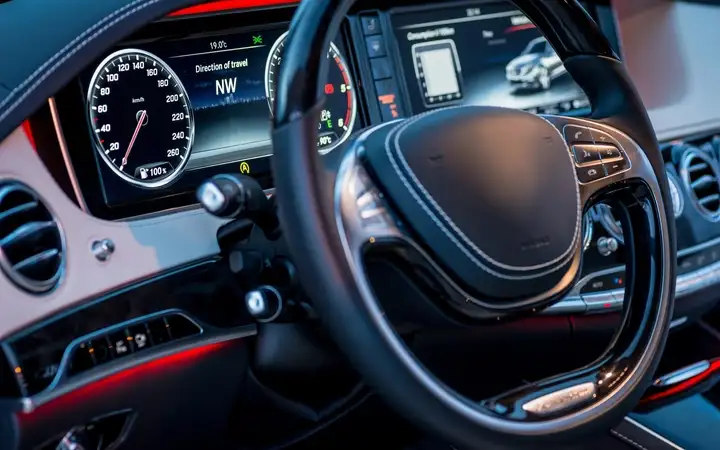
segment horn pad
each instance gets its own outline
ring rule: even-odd
[[[537,296],[563,282],[574,258],[580,258],[581,204],[573,160],[567,145],[559,131],[545,119],[522,111],[493,107],[469,106],[439,110],[413,118],[383,132],[370,135],[365,150],[366,159],[379,184],[426,249],[469,292],[484,298],[515,299]]]

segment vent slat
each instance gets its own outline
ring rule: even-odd
[[[57,258],[60,254],[59,250],[55,249],[50,249],[34,255],[21,261],[13,266],[13,270],[22,271],[31,267],[48,261]]]
[[[64,244],[60,228],[52,214],[33,190],[20,182],[6,181],[0,183],[0,268],[18,286],[34,294],[41,294],[54,288],[62,277],[64,265]]]
[[[694,190],[710,185],[714,183],[717,183],[717,178],[711,175],[704,175],[699,178],[691,183],[691,188]]]
[[[48,222],[33,222],[21,226],[0,241],[0,247],[5,248],[21,244],[34,235],[41,233],[47,230],[53,230],[57,228],[54,222],[46,221]]]
[[[720,201],[720,194],[712,194],[698,200],[701,205],[705,206],[713,202],[717,202]]]
[[[688,172],[692,173],[708,169],[709,168],[708,164],[704,162],[700,162],[700,163],[695,164],[688,167]]]
[[[38,207],[39,203],[37,201],[33,201],[27,203],[21,204],[10,209],[2,212],[0,212],[0,223],[4,220],[9,218],[14,215],[29,211]]]

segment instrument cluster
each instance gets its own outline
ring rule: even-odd
[[[233,164],[235,171],[258,175],[259,160],[271,158],[270,125],[288,32],[278,25],[261,30],[230,32],[205,36],[193,36],[137,44],[115,51],[98,64],[87,83],[87,119],[98,160],[110,170],[109,174],[134,187],[149,190],[166,188],[181,178],[185,171],[201,170],[212,166]],[[342,143],[353,130],[357,114],[357,98],[351,73],[343,53],[335,43],[331,43],[327,53],[328,71],[324,86],[325,104],[318,121],[318,152],[325,155]],[[124,199],[126,188],[116,192],[106,189],[106,199],[110,204]]]

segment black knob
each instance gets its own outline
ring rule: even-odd
[[[248,196],[246,184],[243,179],[230,175],[221,174],[213,177],[201,185],[197,191],[197,198],[205,209],[210,213],[216,216],[224,218],[236,218],[247,208]]]
[[[275,320],[281,313],[283,309],[283,299],[280,293],[273,286],[261,286],[254,290],[248,292],[245,297],[245,302],[248,312],[259,322],[263,323]]]
[[[200,186],[196,193],[197,199],[207,212],[221,218],[245,218],[250,220],[260,227],[268,238],[274,240],[278,238],[280,234],[278,218],[273,203],[267,196],[257,181],[250,177],[242,175],[221,174],[211,178]]]

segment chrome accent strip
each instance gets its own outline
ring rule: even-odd
[[[591,273],[581,279],[564,299],[545,310],[543,314],[575,314],[588,312],[599,312],[599,310],[592,310],[587,303],[582,307],[576,303],[576,299],[591,297],[594,305],[599,303],[595,295],[608,295],[607,302],[612,304],[606,311],[616,311],[622,308],[624,296],[624,289],[594,292],[586,294],[580,294],[581,290],[593,279],[600,276],[624,272],[624,267],[618,266]],[[720,283],[720,261],[713,263],[690,272],[677,276],[675,297],[678,298],[692,294],[706,288]],[[720,238],[716,238],[693,247],[690,247],[678,252],[678,257],[685,256],[705,249],[720,244]],[[681,317],[671,322],[671,329],[687,322],[687,317]],[[615,299],[608,298],[611,294]]]
[[[677,450],[686,450],[661,435],[650,429],[633,419],[626,415],[625,420],[631,424],[644,431],[666,444]]]
[[[660,377],[653,384],[659,387],[664,387],[676,384],[685,381],[704,372],[710,368],[710,361],[704,360],[677,370]]]
[[[559,302],[547,308],[544,312],[546,314],[559,315],[568,314],[572,314],[585,313],[587,310],[587,306],[583,299],[579,297],[567,297]]]
[[[49,97],[48,102],[57,138],[61,151],[63,159],[71,184],[74,193],[78,204],[81,210],[88,213],[88,209],[81,190],[79,184],[69,153],[67,144],[62,127],[60,123],[59,115],[56,103],[54,97]]]
[[[673,320],[670,325],[670,329],[680,326],[684,324],[688,321],[688,317],[686,316],[684,316]]]
[[[596,390],[595,383],[591,382],[588,382],[562,389],[535,399],[527,403],[522,406],[523,410],[539,415],[549,415],[577,405],[586,401],[594,397]]]
[[[720,245],[720,237],[718,237],[697,245],[680,250],[679,249],[677,253],[678,257],[686,256],[687,255],[716,245]]]

